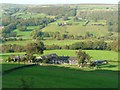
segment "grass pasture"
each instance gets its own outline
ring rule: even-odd
[[[21,31],[17,29],[16,29],[13,31],[17,33],[17,37],[25,39],[32,39],[31,36],[30,36],[32,31],[39,28],[39,26],[28,26],[27,29],[27,31]]]
[[[82,69],[75,65],[44,65],[40,66],[28,67],[20,69],[4,74],[2,80],[3,78],[3,88],[20,88],[21,84],[22,84],[21,79],[24,79],[27,83],[28,84],[32,86],[30,87],[41,88],[117,88],[118,86],[118,53],[116,52],[111,51],[93,50],[84,50],[93,58],[90,60],[99,60],[104,59],[109,60],[109,64],[108,65],[104,65],[99,69],[88,68],[84,68]],[[75,52],[77,51],[75,50],[46,50],[43,55],[54,53],[55,53],[61,56],[63,55],[67,56],[76,56]],[[2,65],[3,69],[2,67],[3,70],[7,70],[12,68],[21,66],[24,64],[17,65],[19,64],[13,63],[3,63]],[[0,54],[0,56],[4,57],[5,58],[10,55],[20,55],[24,54],[24,52],[22,53],[6,53]],[[13,82],[10,82],[11,81]]]
[[[118,70],[118,53],[113,51],[109,51],[95,50],[85,50],[87,54],[88,53],[91,57],[91,60],[108,60],[109,64],[108,65],[104,65],[102,68],[102,69],[113,70]],[[46,50],[43,55],[54,53],[55,53],[60,56],[76,56],[76,51],[78,50]]]
[[[21,69],[8,73],[4,75],[3,76],[3,88],[18,88],[22,84],[21,79],[24,79],[29,85],[33,85],[30,87],[41,88],[117,88],[118,86],[118,73],[116,71],[104,70],[98,70],[86,71],[75,69],[70,68],[66,67],[53,66],[49,65],[51,66],[37,66]],[[13,82],[10,82],[11,81]]]
[[[118,53],[113,51],[109,51],[95,50],[85,50],[86,52],[87,53],[92,57],[91,60],[108,60],[109,64],[108,65],[103,67],[102,69],[113,70],[118,70]],[[54,53],[55,53],[60,56],[76,56],[76,51],[78,50],[46,50],[45,49],[44,54],[41,55],[44,55]],[[26,53],[23,52],[21,53],[6,53],[0,54],[1,57],[5,60],[9,57],[7,56],[14,55],[21,55]],[[40,55],[35,55],[38,56]]]
[[[72,25],[68,26],[70,25],[64,26],[58,26],[57,23],[62,22],[64,22],[60,20],[59,20],[55,22],[50,24],[46,27],[42,29],[44,33],[45,32],[55,32],[59,31],[60,33],[64,33],[66,31],[71,35],[83,35],[87,32],[91,32],[90,33],[95,35],[98,36],[104,35],[108,34],[108,29],[106,25],[106,21],[104,20],[99,20],[98,22],[90,21],[90,23],[86,26],[82,26],[86,23],[82,21],[80,22],[75,22],[72,20],[64,21],[65,22],[70,22],[74,24]],[[106,26],[94,26],[90,24],[103,24]]]
[[[23,64],[19,64],[11,63],[7,63],[9,64],[4,64],[2,65],[2,69],[3,71],[11,69],[17,67],[23,66]]]
[[[102,59],[106,60],[113,61],[118,61],[118,53],[113,51],[109,51],[99,50],[85,50],[87,54],[88,53],[92,58],[90,59],[95,60],[104,60]],[[60,56],[76,56],[76,51],[78,50],[46,50],[45,49],[44,54],[41,55],[44,55],[54,53],[55,53]],[[26,54],[24,52],[18,53],[20,52],[16,53],[4,53],[0,54],[0,56],[4,58],[11,55],[19,55]]]
[[[118,34],[116,24],[117,26],[116,18],[111,16],[112,15],[115,17],[118,5],[109,5],[105,4],[105,5],[100,4],[92,5],[88,4],[70,5],[29,5],[20,5],[20,6],[16,4],[15,6],[11,4],[3,4],[4,8],[0,11],[3,12],[3,26],[0,27],[0,34],[4,38],[1,38],[0,45],[2,48],[2,45],[17,44],[25,47],[29,46],[26,44],[36,42],[31,36],[32,31],[38,29],[42,31],[42,32],[54,32],[56,39],[52,34],[48,37],[47,33],[44,34],[46,35],[42,41],[45,46],[50,45],[57,45],[62,47],[62,49],[56,50],[44,50],[44,54],[33,54],[37,57],[49,54],[56,54],[59,56],[64,56],[77,57],[76,50],[67,50],[63,49],[65,45],[70,45],[77,42],[90,41],[103,40],[108,43],[112,42],[118,38]],[[48,64],[44,63],[40,64],[35,64],[25,61],[27,62],[6,62],[9,56],[13,56],[22,55],[26,54],[26,52],[0,53],[0,60],[1,74],[0,82],[3,88],[19,88],[24,87],[25,90],[31,88],[102,88],[118,88],[118,78],[119,80],[118,73],[120,72],[118,62],[119,64],[118,52],[101,50],[82,50],[91,56],[91,60],[107,60],[109,64],[105,64],[97,67],[91,67],[87,66],[82,68],[80,68],[77,64],[73,65],[67,63],[61,64]],[[11,52],[15,47],[15,51],[20,51],[18,50],[22,48],[10,46],[8,48],[6,45],[4,52]],[[17,26],[25,24],[27,27],[27,31],[20,31]],[[69,40],[66,38],[62,40],[57,40],[57,38],[63,38],[58,36],[56,32],[59,32],[60,35],[65,34],[64,37],[70,36]],[[113,43],[109,47],[107,43],[107,48],[115,48]],[[16,32],[16,37],[12,37],[11,32]],[[73,40],[71,35],[73,35],[74,39],[80,39],[76,36],[81,36],[80,40]],[[29,26],[32,19],[33,21],[33,25],[39,25],[37,26]],[[52,21],[46,18],[52,18],[56,21],[49,23]],[[45,9],[42,7],[49,7],[51,11]],[[67,15],[69,20],[64,20]],[[75,17],[78,17],[79,20],[75,20]],[[11,29],[16,27],[15,31]],[[40,48],[36,45],[37,49],[42,49]],[[56,10],[60,10],[57,14]],[[38,33],[40,37],[42,33]],[[64,14],[63,9],[65,9],[65,13]],[[42,25],[44,28],[40,29]],[[38,20],[41,18],[40,23]],[[2,28],[6,28],[3,31]],[[31,59],[28,56],[27,59]],[[52,58],[53,62],[55,58]],[[24,65],[26,67],[20,67]],[[105,11],[107,13],[104,15]],[[23,22],[19,22],[23,20]],[[87,46],[91,47],[90,45]]]
[[[87,53],[91,56],[93,60],[99,60],[104,59],[112,61],[118,61],[118,53],[113,51],[109,51],[95,50],[85,50],[86,52]],[[58,55],[63,56],[61,55],[68,56],[76,56],[76,53],[74,53],[78,50],[46,50],[44,53],[44,55],[52,53],[56,53]]]
[[[25,39],[32,39],[30,38],[31,30],[29,31],[20,31],[17,29],[13,31],[16,32],[18,37]]]

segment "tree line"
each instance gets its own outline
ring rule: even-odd
[[[27,44],[26,46],[18,45],[15,44],[11,45],[12,44],[6,45],[2,45],[2,47],[0,51],[1,52],[27,52],[32,54],[37,53],[43,53],[44,50],[51,50],[60,49],[75,50],[80,50],[78,49],[87,50],[108,50],[119,51],[120,49],[118,45],[119,45],[118,42],[119,41],[114,41],[110,43],[109,43],[102,41],[85,41],[73,43],[72,45],[67,45],[61,46],[53,44],[54,45],[44,45],[44,43],[40,41],[41,42],[37,41],[36,42]]]
[[[109,43],[108,43],[104,41],[98,40],[96,41],[85,41],[73,43],[72,45],[67,45],[61,46],[53,44],[54,45],[46,45],[46,49],[49,50],[60,49],[75,50],[80,50],[78,49],[87,50],[106,50],[119,51],[120,49],[118,45],[119,45],[117,40]]]
[[[74,40],[81,40],[93,38],[91,39],[95,38],[93,39],[103,40],[101,39],[108,40],[116,40],[116,37],[112,36],[115,35],[111,32],[110,31],[107,35],[101,36],[97,36],[89,32],[84,33],[86,34],[80,35],[74,35],[70,34],[66,31],[62,33],[58,32],[60,31],[54,32],[44,32],[40,29],[36,29],[31,32],[32,39],[37,40],[44,40],[45,37],[48,37],[52,39],[61,40],[67,39],[71,40],[69,39]]]

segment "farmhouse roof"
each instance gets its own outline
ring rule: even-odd
[[[38,59],[42,59],[42,58],[46,59],[55,58],[59,58],[58,55],[53,53],[54,54],[49,54],[37,57]]]

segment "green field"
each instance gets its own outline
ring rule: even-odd
[[[42,29],[44,33],[45,32],[54,32],[59,31],[60,33],[64,33],[66,30],[69,34],[74,35],[83,35],[87,32],[89,32],[97,36],[97,35],[101,36],[99,35],[106,35],[108,33],[108,29],[106,25],[106,21],[104,20],[100,20],[97,22],[92,21],[94,20],[90,20],[89,24],[87,26],[83,26],[85,23],[85,21],[75,22],[73,21],[73,17],[69,18],[72,20],[65,21],[59,20],[55,22],[50,24],[46,27]],[[70,25],[64,26],[59,26],[56,24],[61,22],[69,22],[73,24],[69,26]],[[106,26],[93,26],[90,24],[102,24]]]
[[[94,60],[98,59],[96,60],[100,59],[98,60],[102,59],[105,59],[111,61],[118,61],[118,53],[113,51],[109,51],[97,50],[85,50],[92,58]],[[74,53],[78,50],[45,50],[43,55],[54,53],[55,53],[60,56],[64,56],[62,55],[67,56],[76,56],[76,53]],[[18,55],[22,54],[26,54],[21,52],[22,53],[17,52],[19,53],[4,53],[0,54],[0,56],[5,57],[11,55],[17,55],[20,54]]]
[[[87,53],[92,57],[91,60],[108,60],[109,64],[105,66],[103,66],[105,67],[101,69],[114,70],[118,70],[118,53],[113,51],[109,51],[95,50],[85,50],[86,52]],[[76,56],[76,51],[78,50],[48,50],[46,51],[45,51],[43,55],[54,53],[55,53],[60,56]]]
[[[65,67],[53,66],[33,66],[35,67],[31,67],[18,70],[8,73],[4,75],[3,76],[3,88],[15,88],[20,87],[23,83],[22,84],[21,79],[23,79],[27,82],[29,82],[26,84],[33,85],[30,87],[35,88],[33,87],[38,88],[117,88],[118,86],[118,73],[114,71],[106,70],[96,70],[84,71],[80,69],[74,69]]]
[[[109,51],[95,50],[84,50],[92,57],[91,60],[108,60],[109,63],[106,67],[105,65],[103,69],[112,70],[118,70],[118,53],[113,51]],[[41,55],[44,55],[54,53],[55,53],[60,56],[76,56],[76,51],[78,50],[47,50],[43,52],[45,53]],[[21,55],[26,53],[23,52],[21,53],[6,53],[0,54],[0,57],[1,55],[3,59],[5,60],[9,57],[7,56],[14,55]],[[40,55],[35,55],[38,56]]]
[[[85,46],[88,49],[92,47],[96,48],[96,45],[98,45],[97,49],[100,47],[101,50],[82,50],[91,56],[91,61],[96,60],[107,60],[109,64],[105,64],[97,67],[85,67],[81,68],[77,65],[70,65],[69,63],[59,64],[49,64],[45,63],[34,65],[29,67],[19,68],[15,68],[30,64],[34,64],[26,61],[27,62],[6,62],[9,56],[13,56],[22,55],[26,54],[26,52],[2,53],[0,53],[0,65],[2,72],[2,79],[0,82],[0,84],[2,80],[2,87],[5,88],[21,88],[21,84],[25,88],[118,88],[118,71],[119,73],[118,64],[119,63],[118,56],[119,52],[109,51],[105,51],[109,49],[113,50],[117,47],[116,43],[109,43],[118,39],[117,22],[117,18],[118,6],[116,5],[96,4],[96,5],[85,4],[71,5],[73,4],[67,5],[39,5],[34,5],[30,4],[26,5],[10,4],[2,4],[3,9],[1,11],[3,17],[2,22],[3,20],[3,27],[1,23],[0,30],[0,35],[2,36],[0,46],[4,45],[15,44],[20,45],[26,48],[28,43],[34,43],[38,38],[36,40],[32,38],[31,33],[37,37],[43,37],[43,40],[41,40],[44,44],[46,48],[49,48],[54,44],[60,46],[63,50],[45,50],[43,54],[33,54],[37,57],[49,54],[57,54],[58,56],[62,56],[77,57],[76,50],[65,50],[63,49],[65,45],[71,45],[77,42],[86,41],[84,42],[92,41],[94,42],[98,40],[103,41],[108,43],[104,51],[101,47],[105,44],[102,45],[96,42],[95,46],[88,43],[85,44]],[[16,47],[10,46],[5,46],[5,51],[3,48],[3,52],[7,52],[20,51],[21,47],[17,46]],[[31,46],[32,50],[27,51],[38,51],[43,49],[39,48],[38,44],[30,44],[36,46],[34,47],[40,50],[34,50]],[[20,31],[18,27],[26,25],[26,31]],[[36,34],[31,31],[39,29],[42,33],[37,32]],[[31,25],[38,25],[36,26],[29,26]],[[83,49],[84,46],[80,44]],[[47,31],[49,33],[43,33]],[[51,46],[46,46],[50,44]],[[21,81],[24,79],[26,81]]]
[[[85,23],[85,21],[75,22],[73,21],[73,17],[69,17],[71,20],[64,21],[60,20],[58,20],[50,24],[41,30],[44,32],[55,32],[59,31],[61,34],[67,32],[69,33],[67,34],[74,35],[84,35],[88,32],[89,32],[94,35],[97,36],[104,36],[108,34],[109,33],[108,30],[108,26],[106,24],[106,20],[100,20],[96,22],[92,20],[91,19],[87,26],[83,26]],[[27,27],[28,31],[20,31],[17,29],[14,30],[14,32],[16,32],[18,37],[20,38],[27,39],[32,39],[30,35],[32,30],[36,30],[34,29],[39,28],[39,26],[29,26]],[[65,23],[66,22],[72,23],[72,25],[63,26],[59,26],[56,24],[60,23],[63,22]],[[102,24],[106,26],[94,26],[90,24]]]
[[[93,61],[94,60],[98,59],[96,60],[100,59],[98,60],[102,59],[105,59],[113,61],[118,61],[118,53],[113,51],[109,51],[95,50],[84,50],[91,56],[92,56]],[[44,56],[45,54],[56,53],[58,55],[63,56],[61,55],[70,56],[76,56],[76,53],[74,53],[78,50],[47,50],[44,52]]]
[[[17,67],[23,66],[23,64],[10,63],[6,63],[8,64],[4,64],[3,63],[2,68],[3,71],[7,70]]]

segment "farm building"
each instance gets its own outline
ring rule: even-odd
[[[60,63],[59,58],[57,54],[47,54],[49,55],[40,56],[36,58],[38,60],[36,61],[46,60],[46,63],[55,64],[59,64]]]
[[[59,60],[61,61],[61,64],[65,64],[69,63],[69,59],[68,61],[69,57],[70,56],[59,56]]]
[[[43,60],[47,60],[47,63],[52,64],[77,64],[77,61],[75,57],[63,56],[59,56],[56,54],[47,54],[49,55],[40,56],[36,58],[38,61]]]
[[[75,65],[78,64],[78,61],[76,57],[71,57],[67,60],[69,60],[69,64],[71,65]]]
[[[46,60],[46,63],[53,64],[77,64],[78,63],[76,58],[75,57],[63,56],[59,56],[56,54],[47,54],[49,55],[40,56],[36,58],[38,62],[43,61],[41,60]]]
[[[27,59],[26,53],[25,55],[19,55],[13,56],[8,60],[6,61],[9,62],[18,62],[16,61],[21,62],[26,62],[26,61],[30,63],[37,63],[35,64],[41,63],[42,64],[45,60],[45,63],[52,64],[72,64],[70,65],[75,64],[77,64],[78,63],[76,57],[62,56],[57,56],[59,55],[52,53],[54,54],[49,54],[37,57],[33,59],[29,60],[24,60]]]

